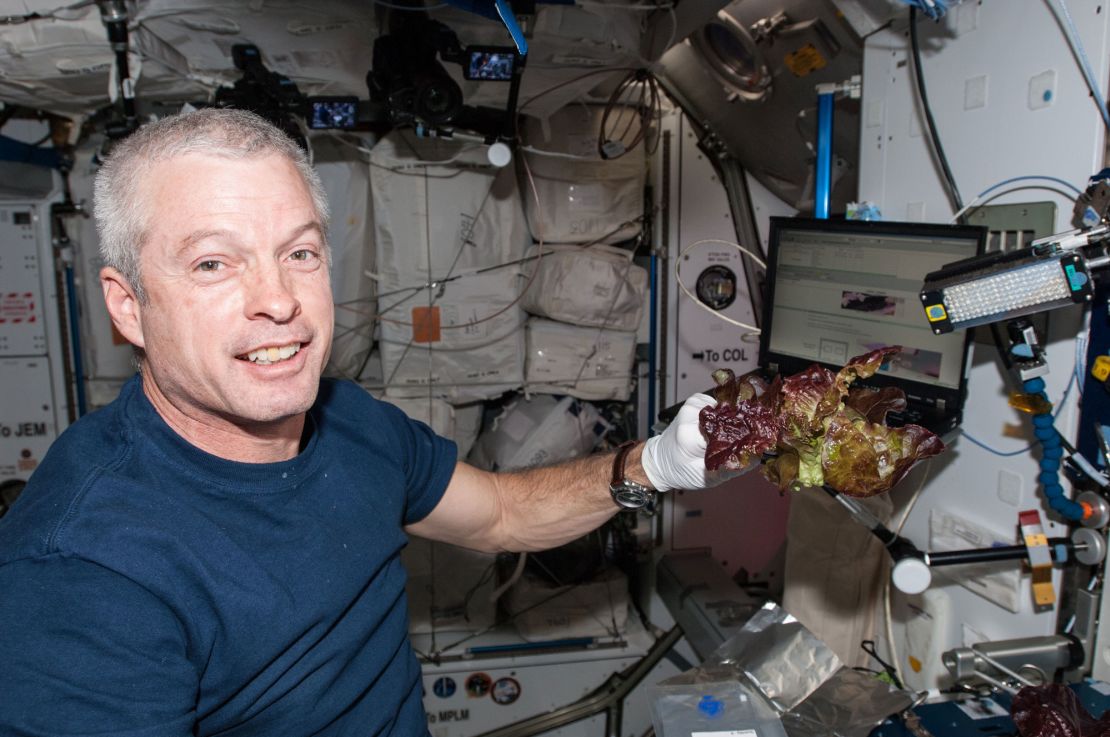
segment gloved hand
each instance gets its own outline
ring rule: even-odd
[[[675,417],[662,434],[648,438],[642,451],[641,464],[652,486],[659,491],[675,489],[698,489],[715,485],[746,472],[759,464],[753,464],[747,468],[734,471],[707,472],[704,461],[707,442],[700,429],[699,416],[702,408],[716,405],[716,400],[707,394],[697,393],[688,398]]]

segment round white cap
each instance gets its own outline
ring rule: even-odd
[[[512,159],[512,153],[510,147],[506,144],[502,142],[496,142],[489,146],[487,154],[488,160],[492,165],[500,168],[509,164]]]
[[[894,565],[891,575],[894,586],[900,591],[907,594],[919,594],[926,590],[931,582],[931,572],[927,564],[919,558],[907,557],[899,561]]]

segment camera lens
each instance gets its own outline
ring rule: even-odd
[[[428,123],[437,124],[448,122],[455,117],[459,110],[462,102],[461,92],[451,79],[447,79],[441,80],[431,80],[421,87],[418,93],[416,103],[416,114]]]

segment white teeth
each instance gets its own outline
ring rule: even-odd
[[[301,347],[301,343],[293,343],[291,344],[279,347],[262,348],[250,352],[246,355],[246,359],[257,364],[263,365],[267,365],[288,359],[297,353]]]

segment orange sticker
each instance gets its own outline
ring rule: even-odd
[[[812,43],[785,55],[784,62],[788,69],[796,76],[803,77],[826,66],[828,62]]]
[[[438,306],[423,306],[412,308],[413,343],[429,343],[441,340],[441,333],[440,310]]]

